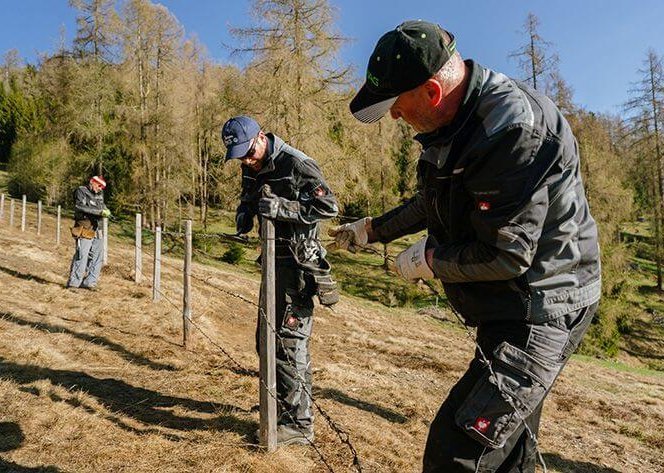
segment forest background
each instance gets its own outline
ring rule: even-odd
[[[203,44],[188,35],[168,8],[148,0],[71,0],[71,5],[77,12],[78,29],[74,41],[40,57],[36,64],[25,64],[18,50],[6,50],[1,63],[0,110],[0,164],[8,174],[7,187],[10,195],[71,207],[72,191],[94,173],[108,177],[106,200],[115,215],[130,218],[140,210],[148,227],[178,228],[183,218],[193,218],[204,232],[228,228],[228,223],[216,225],[233,213],[239,193],[239,166],[223,163],[224,146],[220,139],[220,127],[231,115],[244,114],[255,116],[264,127],[316,159],[339,200],[342,214],[348,218],[377,215],[410,197],[415,189],[414,170],[418,152],[411,128],[401,121],[383,120],[373,125],[358,124],[348,112],[348,103],[360,80],[337,58],[340,47],[348,40],[336,29],[334,11],[327,0],[255,0],[251,3],[252,25],[231,30],[234,40],[228,47],[246,65],[222,64],[209,59]],[[521,66],[524,80],[548,95],[561,109],[572,126],[581,150],[583,175],[592,212],[600,227],[605,297],[582,351],[598,356],[615,356],[640,329],[661,330],[663,188],[661,130],[664,113],[664,77],[661,54],[652,48],[644,52],[638,82],[625,92],[624,110],[618,115],[596,114],[574,103],[573,91],[558,69],[558,58],[550,43],[540,36],[540,19],[531,13],[522,21],[523,47],[505,52]],[[367,265],[366,258],[348,259],[333,255],[343,289],[357,295],[368,295],[390,305],[416,304],[420,294],[395,294],[393,289],[383,288],[384,294],[363,294],[362,271],[347,265]],[[652,357],[647,366],[663,370],[661,357]],[[380,257],[372,265],[381,267]]]

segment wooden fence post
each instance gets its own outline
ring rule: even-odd
[[[185,220],[185,238],[184,247],[185,251],[184,260],[184,274],[183,297],[183,345],[186,349],[190,337],[191,321],[191,275],[192,253],[192,220]]]
[[[153,301],[155,302],[160,299],[160,288],[161,256],[161,227],[157,226],[155,231],[154,252],[154,256],[153,260],[154,264],[153,271]]]
[[[22,203],[21,224],[21,231],[23,232],[25,231],[26,223],[26,215],[27,199],[26,195],[22,195]]]
[[[142,235],[141,214],[137,212],[135,219],[135,279],[135,283],[139,283],[142,271],[142,250],[141,246],[142,242]]]
[[[269,451],[275,451],[277,444],[276,376],[275,345],[275,264],[275,234],[274,223],[268,219],[262,219],[262,273],[259,321],[259,346],[260,426],[259,432],[260,444]]]
[[[56,228],[56,245],[60,245],[61,235],[61,205],[58,205],[57,209]]]
[[[42,214],[42,202],[40,199],[38,202],[38,209],[37,228],[37,236],[41,235]]]
[[[5,198],[5,194],[3,193],[1,194],[0,195],[0,221],[4,218],[4,214]]]
[[[104,216],[103,221],[103,252],[102,265],[105,266],[108,264],[108,218]]]
[[[14,223],[15,203],[13,198],[10,198],[10,216],[9,223],[10,227],[13,227]]]

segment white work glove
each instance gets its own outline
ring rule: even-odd
[[[332,244],[328,246],[328,249],[333,249],[335,248],[347,250],[353,253],[355,253],[359,247],[366,246],[368,243],[368,235],[366,229],[366,224],[370,221],[370,217],[366,217],[356,221],[330,228],[328,231],[328,235],[335,238],[335,240]]]
[[[434,274],[432,270],[429,266],[426,260],[426,256],[427,242],[431,243],[435,243],[435,238],[428,236],[424,236],[420,241],[398,254],[395,261],[395,270],[399,275],[408,280],[414,281],[418,279],[430,279],[434,278]]]

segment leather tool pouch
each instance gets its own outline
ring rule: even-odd
[[[319,276],[313,275],[316,282],[316,294],[321,305],[330,306],[336,304],[339,300],[339,294],[336,282],[332,278],[330,274]]]
[[[560,367],[554,364],[545,364],[527,353],[503,341],[494,352],[495,359],[492,361],[493,375],[487,367],[455,415],[455,423],[468,435],[483,445],[490,448],[502,448],[506,442],[521,426],[523,422],[543,400],[556,377]]]
[[[96,232],[93,227],[91,221],[87,219],[83,219],[81,220],[76,220],[74,227],[71,227],[71,233],[74,238],[78,238],[91,239],[95,238]]]

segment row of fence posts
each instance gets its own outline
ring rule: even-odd
[[[274,451],[277,445],[276,372],[275,350],[276,346],[275,335],[275,235],[273,222],[265,219],[262,226],[262,266],[261,299],[259,306],[259,335],[260,339],[259,352],[260,419],[259,440],[261,445],[269,451]],[[185,349],[190,341],[192,319],[191,292],[192,266],[192,221],[186,219],[184,237],[183,306],[183,344]],[[161,250],[162,234],[161,227],[157,226],[155,230],[152,291],[153,301],[159,301],[161,297]],[[140,213],[135,216],[135,283],[139,284],[142,274],[142,217]],[[103,266],[108,264],[108,219],[103,217]],[[61,206],[58,204],[56,218],[56,246],[61,243]],[[26,230],[27,198],[22,195],[21,232]],[[42,201],[37,202],[37,235],[41,237],[42,217]],[[14,227],[15,200],[10,197],[9,226]],[[0,221],[4,221],[5,205],[5,193],[0,195]]]
[[[61,240],[61,206],[57,205],[55,237],[56,245],[59,245]],[[22,195],[21,222],[21,231],[26,232],[27,203],[27,199],[26,195]],[[42,216],[43,206],[41,200],[37,202],[37,221],[36,225],[37,235],[41,237],[42,231]],[[13,228],[15,217],[15,200],[11,197],[9,200],[9,226]],[[4,193],[0,195],[0,221],[4,221],[5,211],[5,204],[6,200]],[[104,265],[107,261],[107,253],[105,250],[104,255]],[[107,219],[105,219],[105,226],[107,226]]]
[[[259,306],[259,382],[260,390],[259,394],[260,414],[259,443],[269,451],[275,451],[277,444],[276,371],[275,349],[276,343],[274,330],[276,326],[275,301],[275,234],[273,222],[265,220],[262,226],[262,266],[261,299]],[[186,348],[190,341],[192,318],[191,289],[192,269],[192,220],[185,220],[184,233],[183,303],[183,344]],[[152,293],[153,301],[159,301],[161,292],[161,252],[162,230],[158,225],[154,233],[154,247]],[[142,274],[142,216],[139,212],[135,217],[135,282],[139,284]]]
[[[108,261],[108,219],[103,217],[103,238],[104,242],[103,249],[103,266],[107,265]],[[61,226],[62,212],[61,205],[58,204],[56,214],[55,239],[56,245],[59,245],[61,241]],[[36,227],[38,236],[42,235],[42,221],[43,205],[41,199],[37,203],[37,220]],[[25,233],[26,227],[27,205],[27,198],[24,194],[22,197],[21,222],[21,231]],[[9,214],[9,226],[14,227],[15,200],[10,197]],[[4,220],[5,206],[6,199],[4,193],[0,195],[0,221]]]

